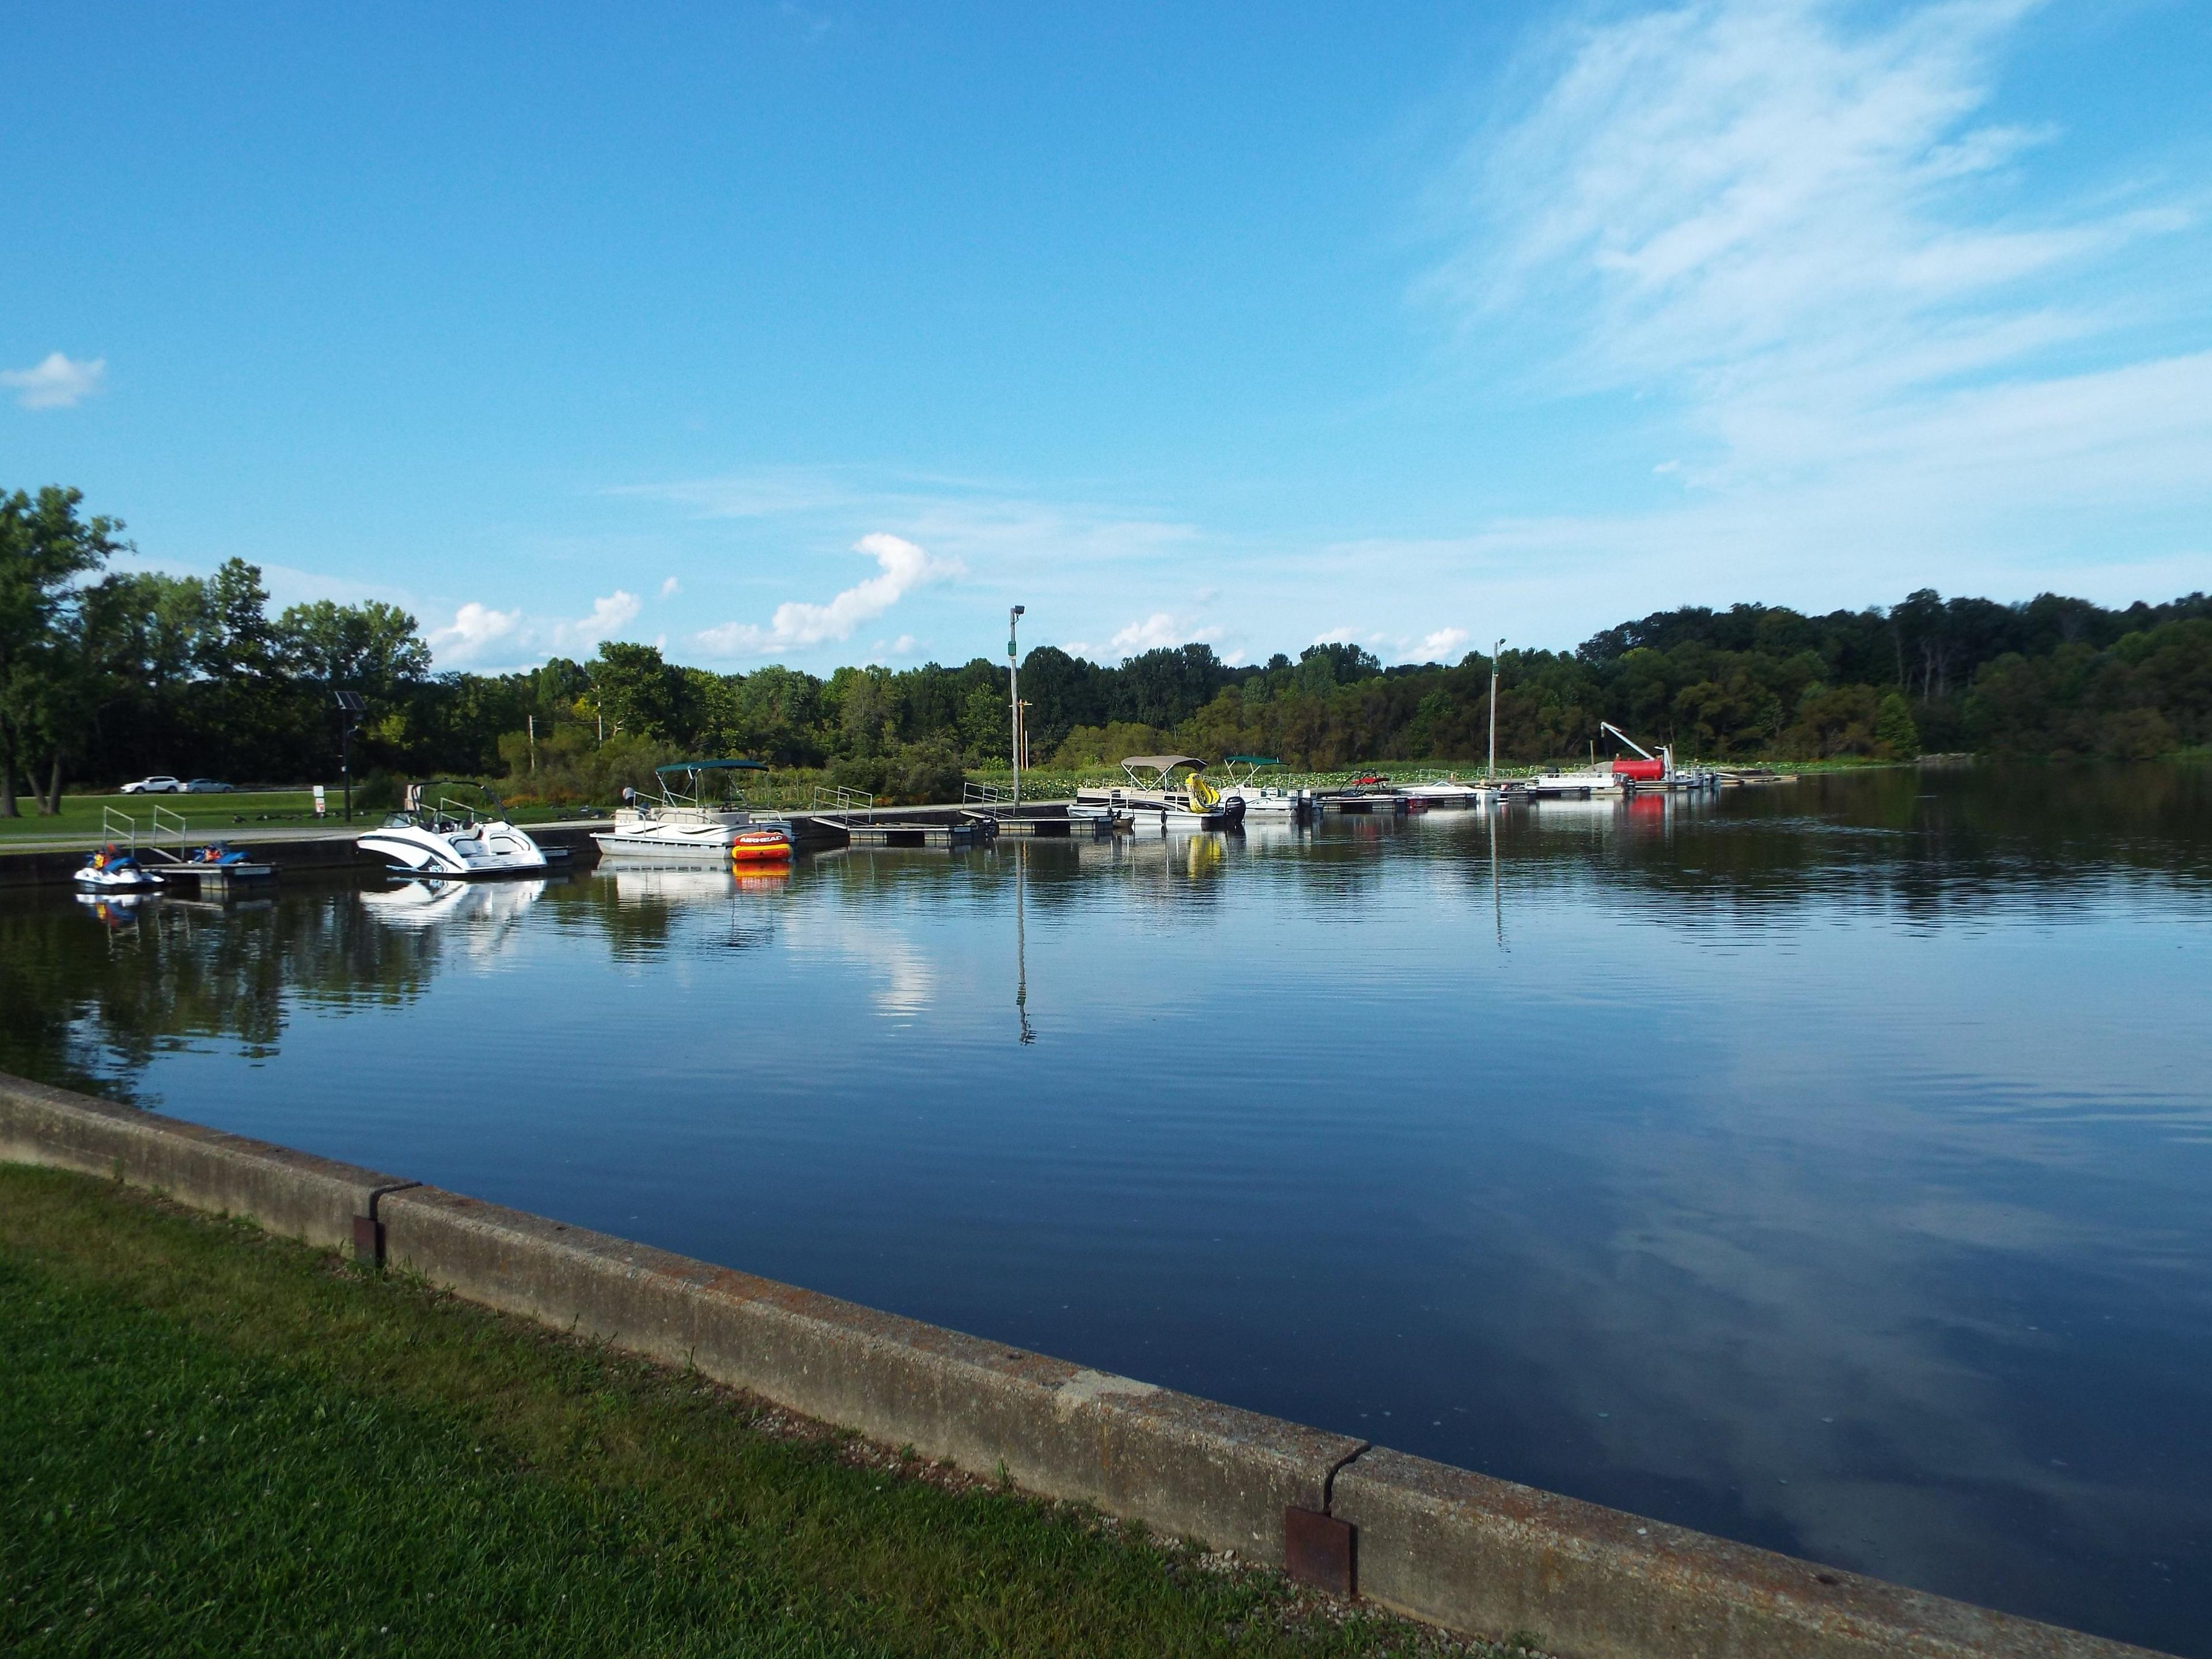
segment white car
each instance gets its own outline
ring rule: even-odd
[[[172,793],[183,792],[185,786],[179,779],[170,775],[154,775],[122,786],[121,793],[125,794],[165,793]]]

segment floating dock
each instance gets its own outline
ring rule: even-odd
[[[893,848],[951,848],[969,845],[987,837],[976,823],[917,822],[900,823],[866,821],[845,824],[849,846]]]

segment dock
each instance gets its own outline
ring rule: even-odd
[[[887,822],[871,820],[844,824],[849,847],[950,848],[988,839],[977,823],[944,822]]]

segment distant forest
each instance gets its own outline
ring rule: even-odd
[[[435,672],[416,618],[392,605],[315,602],[271,613],[258,568],[234,559],[205,579],[111,569],[123,526],[84,514],[77,491],[52,488],[0,497],[0,813],[15,815],[24,790],[46,811],[64,784],[108,785],[154,770],[269,782],[334,779],[339,754],[336,690],[357,692],[367,706],[355,744],[355,774],[508,778],[510,793],[603,800],[661,759],[692,753],[755,757],[894,797],[956,793],[963,769],[1002,769],[1010,757],[1005,663],[978,656],[960,666],[843,667],[825,678],[779,665],[730,674],[671,663],[652,647],[608,641],[593,658],[501,675]],[[1499,757],[1519,764],[1588,754],[1603,719],[1686,757],[1741,762],[1967,750],[2016,756],[2148,758],[2212,744],[2212,601],[2203,593],[2118,610],[2051,593],[2012,604],[1918,591],[1891,606],[1813,616],[1759,604],[1667,611],[1606,629],[1571,650],[1509,650],[1500,655]],[[1273,754],[1303,769],[1393,759],[1469,763],[1486,752],[1491,661],[1385,666],[1358,646],[1330,642],[1234,667],[1195,642],[1102,665],[1042,646],[1021,663],[1030,764],[1073,769],[1148,751]]]

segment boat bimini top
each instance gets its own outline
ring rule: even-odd
[[[1188,766],[1194,771],[1202,771],[1207,763],[1194,757],[1176,755],[1129,756],[1119,763],[1139,787],[1148,788],[1164,787],[1170,774],[1177,768]],[[1139,775],[1139,772],[1155,774],[1155,781],[1148,783]]]
[[[664,799],[670,805],[697,805],[702,794],[705,774],[716,773],[768,772],[770,769],[765,762],[738,758],[697,758],[656,766],[655,772],[660,781]],[[688,776],[691,781],[689,799],[678,794],[672,781],[678,775]]]
[[[1224,757],[1223,764],[1232,787],[1254,785],[1261,769],[1279,766],[1283,763],[1279,758],[1249,755],[1230,755]],[[1240,776],[1238,770],[1239,767],[1245,769]]]

